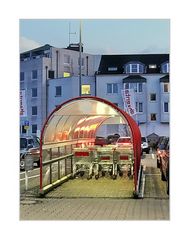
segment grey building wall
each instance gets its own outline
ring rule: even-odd
[[[49,85],[48,94],[49,98],[48,105],[48,113],[50,113],[55,107],[72,98],[80,96],[79,95],[79,77],[71,77],[67,78],[62,78],[50,80],[48,80],[48,87]],[[91,87],[91,93],[88,95],[84,95],[84,94],[81,96],[94,96],[95,94],[95,77],[88,77],[84,76],[81,80],[82,85],[90,85]],[[57,86],[61,87],[61,94],[60,96],[56,96],[56,87],[59,87]]]
[[[79,69],[79,52],[71,50],[51,47],[46,47],[45,51],[40,51],[39,55],[33,54],[32,56],[32,49],[27,56],[25,59],[22,55],[22,59],[20,62],[20,72],[24,72],[24,80],[20,82],[20,89],[26,90],[26,96],[28,117],[21,117],[20,121],[21,129],[24,124],[25,119],[29,121],[29,128],[26,134],[32,134],[32,125],[37,125],[38,133],[39,135],[45,120],[49,113],[55,106],[68,99],[79,95],[78,81]],[[81,54],[83,64],[82,69],[82,84],[91,84],[91,95],[95,95],[94,88],[94,76],[98,68],[100,61],[100,57],[98,54],[97,56],[85,53]],[[51,84],[54,88],[57,83],[62,85],[63,93],[63,97],[57,97],[53,96],[53,91],[51,94]],[[31,76],[33,70],[37,70],[37,79],[33,80]],[[32,115],[32,106],[37,106],[37,115],[35,116]],[[37,97],[32,97],[32,88],[37,88]],[[49,78],[49,71],[54,72],[54,78],[52,79]],[[65,72],[70,74],[70,77],[64,77]]]

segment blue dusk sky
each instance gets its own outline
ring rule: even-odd
[[[82,41],[84,45],[84,52],[94,54],[109,54],[154,53],[169,53],[170,49],[170,19],[84,19],[81,21],[82,29]],[[49,44],[55,47],[66,48],[69,44],[69,38],[71,43],[79,43],[79,36],[80,20],[74,19],[20,19],[20,52],[26,51],[46,44]]]

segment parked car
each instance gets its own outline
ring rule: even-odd
[[[121,137],[117,140],[116,144],[118,147],[131,146],[132,146],[131,137],[127,136],[129,137]]]
[[[119,134],[113,134],[115,135],[111,135],[107,136],[107,143],[110,144],[116,144],[116,143],[120,136]]]
[[[107,144],[107,139],[104,137],[97,136],[95,139],[94,145],[96,145],[103,146]]]
[[[20,139],[20,168],[21,170],[25,170],[25,158],[28,154],[32,156],[33,160],[33,162],[37,164],[38,167],[40,164],[40,149],[39,138],[35,136],[21,136]]]
[[[161,161],[163,150],[165,150],[167,144],[169,140],[169,138],[167,137],[161,137],[157,145],[156,153],[157,163],[157,167],[160,168]]]
[[[149,154],[150,148],[146,137],[142,137],[141,140],[141,145],[142,153],[145,152],[147,154]]]
[[[166,181],[167,193],[168,195],[169,193],[169,139],[166,145],[164,150],[162,150],[162,152],[160,162],[161,180],[163,181]]]

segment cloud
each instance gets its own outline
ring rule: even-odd
[[[159,53],[157,54],[165,53],[163,54],[168,53],[170,52],[170,49],[167,47],[166,47],[162,48],[164,47],[161,48],[157,46],[153,45],[152,45],[148,47],[141,50],[142,51],[139,50],[140,53],[148,53],[146,54],[151,53],[156,53],[154,54]]]
[[[29,50],[40,47],[42,44],[39,43],[35,41],[22,36],[20,38],[20,52],[28,51]]]

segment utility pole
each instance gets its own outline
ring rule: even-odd
[[[80,35],[79,39],[80,37],[79,41],[80,39],[79,44],[79,96],[81,96],[81,53],[82,47],[81,43],[82,45],[81,32],[81,19],[80,22]]]

